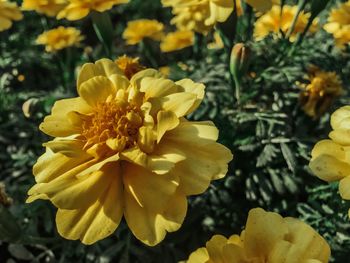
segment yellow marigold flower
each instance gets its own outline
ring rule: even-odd
[[[220,235],[215,235],[206,243],[206,247],[198,249],[190,255],[188,263],[224,262],[235,263],[279,263],[283,262],[298,263],[304,262],[317,263],[325,263],[329,262],[330,254],[330,248],[326,241],[310,226],[299,220],[291,217],[283,218],[278,213],[267,212],[260,208],[255,208],[250,211],[248,217],[245,230],[239,235],[233,235],[228,239]]]
[[[309,70],[307,77],[307,84],[298,84],[303,90],[300,95],[299,99],[303,109],[306,114],[312,117],[317,118],[326,112],[332,104],[335,98],[341,95],[343,91],[341,79],[339,77],[335,72],[329,72],[321,70],[313,65]]]
[[[261,40],[271,33],[275,36],[278,36],[281,30],[285,35],[292,25],[293,18],[297,12],[298,8],[297,6],[284,5],[282,15],[281,14],[281,7],[278,5],[274,5],[271,10],[266,13],[256,20],[255,27],[254,35],[257,40]],[[291,35],[290,38],[291,41],[295,41],[297,34],[303,32],[308,22],[309,18],[311,14],[307,13],[301,12],[296,22],[294,30]],[[315,32],[317,28],[317,21],[315,20],[311,26],[308,32]]]
[[[60,12],[58,13],[57,18],[60,19],[65,18],[69,20],[78,20],[83,18],[87,16],[91,11],[104,12],[108,10],[112,9],[112,7],[116,5],[128,3],[130,1],[128,0],[67,0],[68,2],[67,6]]]
[[[66,0],[24,0],[22,4],[22,9],[25,10],[31,11],[33,10],[39,13],[47,15],[52,17],[57,15],[65,6],[67,2]]]
[[[184,118],[199,106],[204,96],[204,85],[185,79],[175,82],[164,78],[157,70],[149,69],[138,72],[129,81],[114,61],[103,59],[94,64],[90,63],[83,65],[77,81],[77,89],[79,97],[57,101],[53,107],[51,115],[46,117],[40,127],[43,132],[57,138],[44,144],[46,151],[38,160],[33,169],[37,184],[29,190],[28,203],[38,199],[48,199],[58,208],[56,223],[60,234],[66,238],[74,240],[79,239],[85,244],[91,244],[110,235],[115,231],[123,216],[134,235],[147,245],[155,245],[164,239],[166,233],[178,230],[183,222],[187,208],[186,196],[203,193],[208,187],[211,181],[224,177],[228,168],[228,163],[232,158],[231,151],[216,142],[218,135],[218,130],[212,122],[190,122]]]
[[[350,43],[350,1],[346,1],[348,2],[342,4],[337,8],[332,10],[328,19],[328,23],[324,25],[324,28],[327,32],[332,33],[338,47],[343,48]]]
[[[168,33],[164,38],[161,43],[160,47],[162,52],[170,52],[182,49],[193,45],[194,43],[194,32],[192,31],[175,31],[177,32]]]
[[[125,55],[124,56],[118,57],[115,62],[118,66],[123,72],[125,76],[129,79],[138,72],[145,69],[145,67],[139,63],[139,58],[132,58]]]
[[[127,44],[132,45],[138,44],[140,42],[144,39],[147,38],[159,41],[162,39],[164,26],[163,24],[155,20],[143,19],[138,19],[140,20],[136,20],[128,22],[127,26],[123,34],[123,38],[127,41]]]
[[[36,43],[41,45],[45,45],[45,50],[48,52],[54,52],[68,47],[75,46],[79,45],[79,44],[84,38],[81,34],[80,30],[75,29],[77,28],[69,27],[65,27],[61,26],[57,28],[47,31],[37,37]]]
[[[15,2],[9,2],[6,0],[0,0],[0,32],[9,29],[12,25],[12,21],[17,21],[22,20],[23,16],[20,10]]]
[[[231,0],[162,0],[163,7],[172,7],[172,11],[175,16],[171,22],[176,25],[179,30],[188,30],[198,32],[204,34],[208,33],[217,22],[225,22],[234,10],[234,2]],[[246,2],[260,11],[265,11],[271,7],[271,0],[246,0]],[[237,1],[237,14],[242,15],[241,1]]]
[[[350,160],[349,158],[350,154],[349,149],[350,143],[350,106],[344,106],[333,113],[331,117],[331,122],[332,130],[329,135],[330,139],[319,141],[314,147],[311,153],[312,157],[309,165],[314,174],[321,179],[328,182],[339,181],[339,191],[342,198],[346,200],[350,200]],[[350,209],[349,211],[349,218],[350,216]]]

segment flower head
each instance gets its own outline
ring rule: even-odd
[[[104,12],[113,8],[113,6],[121,4],[124,4],[129,2],[129,0],[66,0],[69,2],[66,6],[62,11],[58,13],[57,18],[60,19],[65,18],[69,20],[78,20],[83,18],[87,16],[91,11]]]
[[[163,24],[155,20],[143,19],[138,19],[140,20],[136,20],[128,22],[127,26],[123,34],[123,38],[127,41],[127,44],[132,45],[138,44],[140,42],[144,39],[147,38],[159,41],[162,39],[164,26]]]
[[[327,111],[333,102],[336,97],[340,96],[343,91],[341,79],[339,77],[335,72],[329,72],[321,70],[315,66],[311,66],[308,72],[307,79],[307,84],[298,84],[303,90],[300,94],[300,102],[305,113],[310,116],[316,118],[320,117],[323,113]]]
[[[122,70],[125,76],[129,79],[138,72],[145,69],[145,67],[139,63],[139,58],[132,58],[125,55],[124,56],[118,57],[115,62],[116,62],[117,66]]]
[[[192,31],[175,31],[177,32],[168,33],[164,38],[161,43],[160,47],[163,52],[170,52],[182,49],[193,45],[194,43],[194,32]]]
[[[285,35],[292,25],[293,19],[298,10],[297,6],[284,5],[283,10],[281,15],[281,9],[280,5],[274,5],[271,10],[266,13],[257,19],[255,24],[255,28],[254,35],[257,40],[261,40],[271,33],[273,33],[275,37],[282,31]],[[296,22],[293,32],[291,33],[290,40],[295,42],[297,34],[303,32],[308,22],[310,15],[310,13],[301,12]],[[311,26],[308,32],[315,32],[317,27],[317,21],[315,20]]]
[[[344,46],[349,45],[350,41],[350,1],[346,1],[348,2],[342,4],[337,8],[332,10],[328,19],[328,22],[324,25],[324,29],[329,33],[333,34],[333,36],[336,42],[336,45],[341,48],[346,47]]]
[[[28,202],[38,199],[49,199],[58,209],[56,220],[59,234],[69,239],[79,239],[87,245],[113,234],[123,216],[134,235],[143,242],[149,245],[155,245],[165,238],[166,233],[178,230],[183,222],[187,208],[186,196],[203,193],[208,187],[211,181],[226,176],[228,162],[232,159],[232,154],[227,148],[217,143],[218,131],[212,122],[189,122],[184,117],[196,109],[204,97],[204,85],[185,79],[176,82],[163,78],[159,72],[153,69],[147,69],[137,73],[129,80],[112,60],[102,59],[94,64],[90,63],[84,65],[78,77],[77,86],[79,97],[57,101],[53,107],[51,115],[46,117],[40,127],[43,132],[57,138],[44,144],[46,151],[38,160],[33,169],[37,184],[30,188]]]
[[[17,21],[22,20],[23,16],[20,10],[15,2],[9,2],[6,0],[0,0],[0,32],[9,29],[12,25],[12,21]]]
[[[350,106],[344,106],[333,113],[331,117],[331,122],[332,130],[329,135],[330,139],[319,141],[314,147],[311,154],[312,157],[309,165],[314,174],[321,179],[328,182],[339,181],[339,191],[342,198],[346,200],[350,200],[350,158],[349,160],[350,152]],[[350,216],[350,209],[349,211],[349,218]]]
[[[64,0],[24,0],[22,4],[22,9],[25,10],[35,10],[36,12],[44,14],[51,17],[55,16],[64,8],[68,1]]]
[[[228,239],[220,235],[213,236],[211,240],[206,243],[206,247],[198,249],[190,255],[188,263],[222,262],[239,263],[250,263],[254,262],[259,263],[301,262],[328,263],[330,256],[330,248],[326,241],[312,228],[298,219],[288,217],[283,219],[278,213],[267,212],[260,208],[250,210],[245,229],[240,236],[234,235]]]
[[[78,30],[72,27],[66,27],[60,26],[60,27],[47,31],[40,35],[38,37],[36,41],[37,44],[44,45],[47,52],[55,52],[62,49],[69,47],[78,45],[84,38],[81,34],[80,30]]]

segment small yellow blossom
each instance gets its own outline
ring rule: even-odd
[[[179,30],[187,30],[194,31],[199,33],[206,34],[212,29],[215,24],[225,22],[232,13],[234,9],[234,1],[230,0],[162,0],[163,7],[172,7],[172,13],[176,16],[172,19],[171,23],[176,25]],[[271,0],[246,0],[246,2],[260,11],[267,11],[271,6]],[[242,9],[240,1],[237,1],[237,14],[242,15]]]
[[[328,182],[339,181],[339,192],[342,198],[346,200],[350,200],[350,146],[350,106],[344,106],[333,113],[331,117],[331,122],[332,130],[329,135],[330,139],[322,140],[315,145],[311,153],[312,157],[309,165],[314,174],[321,179]],[[349,218],[350,216],[350,209],[349,211]]]
[[[62,11],[58,13],[57,18],[60,19],[65,18],[69,20],[78,20],[83,18],[87,16],[91,11],[104,12],[108,10],[112,9],[112,7],[116,5],[128,3],[130,1],[128,0],[67,0],[68,4],[67,5]]]
[[[169,77],[169,76],[171,72],[171,68],[168,66],[164,66],[159,68],[159,72],[165,77]]]
[[[60,100],[54,104],[51,115],[46,117],[40,127],[43,132],[57,138],[44,144],[46,151],[38,160],[33,169],[36,183],[29,191],[28,203],[38,199],[50,200],[58,209],[56,220],[58,231],[63,237],[73,240],[79,239],[85,244],[91,244],[112,234],[118,226],[123,216],[132,233],[145,244],[153,246],[162,241],[168,232],[175,232],[181,227],[187,211],[187,196],[203,193],[209,186],[211,181],[224,177],[228,168],[228,163],[232,158],[231,151],[217,142],[218,130],[211,121],[197,122],[188,121],[185,117],[196,109],[204,98],[204,85],[188,79],[172,82],[155,69],[146,69],[136,73],[129,81],[114,61],[103,59],[94,64],[88,63],[83,66],[79,74],[77,82],[78,97]]]
[[[303,222],[297,219],[289,217],[283,218],[278,213],[267,212],[260,208],[250,210],[245,229],[240,235],[233,235],[228,239],[220,235],[215,235],[206,243],[206,247],[200,248],[191,254],[187,263],[207,263],[211,262],[216,263],[220,262],[235,263],[280,263],[284,262],[297,263],[307,262],[314,263],[328,263],[330,256],[330,248],[326,241],[311,227]]]
[[[66,5],[67,4],[67,0],[24,0],[22,4],[22,10],[31,11],[33,10],[41,14],[44,14],[48,16],[53,17],[57,15]]]
[[[192,31],[175,31],[177,32],[168,33],[164,38],[161,43],[160,47],[162,52],[170,52],[182,49],[193,45],[194,43],[194,32]]]
[[[134,45],[140,43],[143,39],[147,38],[159,41],[162,39],[164,26],[163,24],[155,20],[143,19],[138,19],[140,20],[136,20],[128,22],[127,26],[123,34],[123,38],[127,41],[127,44],[132,45]]]
[[[22,20],[23,16],[20,10],[15,2],[10,2],[6,0],[0,0],[0,32],[9,29],[12,25],[12,21],[17,21]]]
[[[45,50],[48,52],[54,52],[68,47],[75,46],[79,45],[79,44],[84,38],[81,34],[80,30],[78,30],[72,27],[67,27],[59,26],[61,27],[47,31],[42,34],[37,38],[36,43],[41,45],[45,45]]]
[[[309,70],[306,78],[308,83],[299,85],[303,90],[300,95],[300,102],[305,113],[310,116],[314,118],[318,118],[329,109],[333,102],[336,97],[340,96],[343,91],[341,79],[339,77],[335,72],[329,72],[321,70],[313,65]]]
[[[341,48],[344,48],[345,46],[350,44],[350,1],[346,1],[348,2],[342,4],[337,8],[332,10],[328,19],[328,22],[324,25],[324,29],[328,32],[332,34],[335,40],[337,46]]]
[[[224,48],[224,44],[221,37],[220,37],[219,33],[215,32],[214,31],[213,37],[213,41],[207,44],[207,48],[210,49],[220,49]]]
[[[21,82],[25,81],[25,75],[21,74],[19,75],[18,75],[17,79],[20,83]]]
[[[281,30],[285,35],[292,25],[293,18],[297,12],[298,8],[297,6],[284,5],[282,15],[281,14],[281,7],[278,5],[274,5],[271,10],[266,13],[256,20],[255,27],[254,35],[257,40],[261,40],[271,33],[275,36],[279,35]],[[291,41],[295,41],[298,33],[302,33],[307,25],[309,18],[311,14],[307,13],[301,12],[296,22],[294,30],[291,34],[290,39]],[[315,32],[317,28],[317,21],[315,20],[311,26],[308,32]]]
[[[115,62],[116,62],[117,66],[122,70],[125,76],[129,79],[138,72],[145,69],[145,67],[139,63],[139,58],[132,58],[125,55],[124,56],[118,57]]]

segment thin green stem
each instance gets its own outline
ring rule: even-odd
[[[108,13],[106,12],[102,13],[98,12],[92,12],[91,18],[92,16],[93,27],[98,38],[102,45],[106,55],[110,58],[112,54],[113,34],[113,27],[111,19]]]

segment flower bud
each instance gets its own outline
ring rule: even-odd
[[[34,98],[30,98],[32,99],[29,99],[23,103],[22,108],[23,113],[25,117],[30,118],[32,116],[33,110],[38,101],[38,99]]]
[[[245,44],[241,43],[237,43],[233,48],[231,52],[230,65],[230,69],[232,76],[233,74],[235,78],[240,78],[244,75],[245,75],[249,66],[250,60],[251,51]]]

